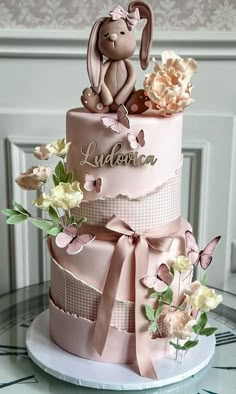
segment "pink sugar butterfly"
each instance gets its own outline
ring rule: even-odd
[[[84,189],[90,192],[91,191],[95,190],[98,193],[100,193],[102,186],[102,180],[101,178],[95,179],[93,175],[88,173],[86,173],[85,178]]]
[[[213,256],[212,256],[214,252],[217,245],[221,238],[221,236],[216,237],[208,243],[204,249],[199,251],[199,248],[195,238],[194,237],[193,233],[191,231],[187,230],[185,233],[186,247],[187,255],[192,265],[197,265],[199,262],[202,268],[202,269],[206,270],[209,266],[212,260]]]
[[[121,105],[119,105],[117,112],[117,118],[106,117],[102,117],[101,120],[104,126],[108,128],[111,128],[111,130],[119,134],[120,134],[122,130],[122,126],[123,126],[128,129],[130,128],[130,122],[128,116],[128,112],[126,108],[122,103]]]
[[[95,238],[96,237],[92,234],[85,234],[79,235],[77,223],[73,223],[66,227],[62,232],[57,235],[55,240],[56,244],[59,248],[63,248],[67,246],[66,250],[69,255],[73,255],[78,253],[82,251],[83,247],[86,246],[92,242]]]
[[[173,276],[169,268],[166,264],[162,263],[159,267],[156,275],[154,276],[147,276],[141,279],[141,282],[147,287],[151,289],[153,288],[156,292],[165,292],[171,283],[173,279]]]
[[[144,146],[145,145],[144,132],[143,130],[140,130],[137,136],[135,136],[130,133],[127,134],[128,140],[132,149],[137,149]]]

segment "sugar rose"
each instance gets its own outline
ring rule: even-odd
[[[181,255],[176,258],[172,259],[173,263],[172,267],[176,270],[180,272],[183,272],[188,270],[191,269],[192,265],[189,260],[188,257]]]
[[[192,75],[196,72],[197,64],[193,59],[189,58],[183,59],[178,56],[172,51],[164,51],[162,54],[162,64],[161,66],[156,62],[153,73],[146,75],[144,82],[144,87],[145,93],[150,99],[146,101],[146,105],[151,109],[156,111],[160,116],[168,116],[174,113],[183,112],[184,108],[190,105],[193,101],[191,97],[192,84],[190,82]]]
[[[190,304],[194,309],[200,310],[203,312],[207,312],[211,310],[216,308],[222,301],[222,296],[215,293],[215,290],[209,288],[200,284],[200,282],[196,281],[191,284],[190,288],[185,290],[186,300],[185,298],[186,303]]]
[[[65,143],[65,139],[59,139],[55,141],[52,144],[48,145],[48,149],[49,149],[51,153],[59,157],[65,157],[69,149],[71,142],[67,143]]]
[[[35,147],[34,154],[35,157],[40,160],[45,160],[49,159],[49,158],[52,154],[52,152],[50,150],[50,145],[40,145],[42,146]]]
[[[38,189],[46,182],[49,177],[51,173],[51,169],[48,167],[42,166],[36,167],[38,166],[33,166],[30,168],[25,172],[20,174],[18,178],[17,177],[16,182],[22,189],[27,190],[34,190]]]
[[[163,320],[163,322],[166,326],[168,331],[168,336],[173,337],[180,339],[186,339],[192,336],[192,326],[197,322],[191,318],[186,311],[177,310],[175,311],[171,311],[166,314]]]

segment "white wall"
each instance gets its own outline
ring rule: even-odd
[[[193,94],[195,103],[185,111],[183,147],[185,156],[183,194],[183,215],[190,219],[198,236],[200,245],[205,246],[206,242],[215,235],[222,234],[222,240],[218,248],[213,264],[213,269],[209,269],[210,284],[217,287],[234,286],[236,282],[231,274],[231,254],[233,241],[236,245],[236,162],[236,129],[235,125],[236,109],[236,34],[232,32],[217,33],[203,32],[174,32],[156,32],[152,55],[160,54],[163,49],[172,48],[181,56],[194,56],[199,62],[199,71],[195,78]],[[67,109],[79,106],[81,92],[88,84],[85,61],[87,32],[25,30],[0,30],[0,166],[1,170],[0,187],[0,208],[8,206],[12,199],[23,200],[30,207],[33,196],[16,189],[14,181],[19,172],[24,170],[33,163],[31,153],[34,146],[65,135],[65,114]],[[4,217],[0,215],[0,294],[12,288],[24,286],[48,279],[49,273],[45,247],[36,229],[28,228],[27,224],[16,227],[6,226]],[[138,83],[141,88],[143,77],[136,57],[135,62],[138,73]],[[233,255],[235,260],[236,249]]]

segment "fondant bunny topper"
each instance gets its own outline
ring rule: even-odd
[[[133,94],[135,89],[136,75],[133,65],[129,59],[134,53],[136,46],[136,41],[133,29],[141,18],[147,20],[142,33],[139,56],[142,69],[146,69],[149,63],[149,55],[152,39],[153,14],[150,5],[143,1],[133,1],[129,4],[127,13],[121,6],[117,6],[110,12],[109,17],[103,17],[97,20],[94,24],[91,31],[88,44],[87,61],[88,74],[92,89],[85,89],[81,98],[82,102],[87,109],[92,112],[103,112],[116,111],[119,104],[124,104],[131,114],[130,108],[134,100],[129,103],[130,99]],[[142,112],[147,109],[144,103],[144,96],[140,92],[138,97],[142,102]],[[103,64],[103,57],[108,58]]]

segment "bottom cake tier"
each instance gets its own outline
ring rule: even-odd
[[[117,242],[106,240],[96,240],[83,249],[79,254],[69,256],[65,249],[57,248],[54,238],[50,238],[48,245],[52,257],[51,274],[50,307],[50,335],[54,342],[64,350],[84,358],[97,361],[117,363],[131,363],[136,362],[137,330],[143,320],[148,328],[148,323],[144,315],[144,306],[149,302],[154,304],[155,300],[148,298],[147,289],[142,283],[139,287],[141,276],[137,281],[136,274],[137,266],[135,260],[135,246],[130,239],[131,257],[126,259],[123,265],[118,279],[110,276],[109,271],[116,252]],[[168,251],[158,250],[148,247],[148,268],[144,275],[155,275],[161,263],[171,264],[172,259],[185,254],[185,230],[191,230],[190,224],[182,218],[179,222],[178,230],[171,234],[172,241]],[[100,355],[94,344],[94,333],[99,315],[98,311],[108,279],[117,281],[117,288],[104,349]],[[163,325],[163,314],[158,321],[159,332],[154,334],[149,331],[148,347],[153,360],[166,356],[174,349],[169,346],[168,332],[164,324]],[[171,286],[173,293],[173,302],[177,306],[182,296],[183,289],[191,283],[191,275],[185,272],[174,276]],[[136,297],[139,303],[137,309]],[[169,310],[167,305],[164,312]]]

